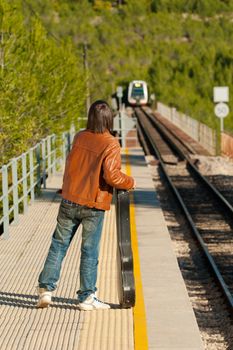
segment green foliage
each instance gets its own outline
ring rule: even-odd
[[[56,41],[50,37],[39,19],[34,16],[26,17],[23,12],[19,1],[8,2],[2,0],[2,14],[1,31],[2,35],[1,48],[2,57],[0,76],[1,91],[0,96],[0,114],[1,134],[0,138],[1,158],[0,163],[5,163],[13,156],[18,155],[49,134],[67,129],[73,121],[77,119],[79,113],[83,110],[84,100],[84,79],[82,69],[82,62],[78,61],[75,49],[71,41]]]
[[[198,14],[201,16],[213,16],[220,12],[229,12],[233,10],[233,1],[231,0],[177,0],[173,1],[167,0],[151,0],[151,10],[156,13],[165,11],[169,12],[186,13],[193,13]]]
[[[12,153],[13,148],[16,155],[47,134],[67,128],[71,122],[83,109],[86,88],[85,79],[89,80],[91,101],[100,98],[108,99],[111,94],[115,92],[117,84],[126,87],[132,79],[142,79],[148,81],[150,88],[163,103],[169,104],[213,127],[218,126],[218,121],[214,114],[212,96],[214,86],[228,85],[233,92],[233,57],[232,52],[233,30],[232,22],[233,0],[127,0],[123,1],[93,0],[52,0],[23,0],[23,8],[20,0],[14,0],[10,3],[6,0],[2,0],[3,16],[0,15],[1,30],[5,33],[0,47],[4,52],[4,66],[0,75],[1,86],[0,101],[1,134],[0,142],[5,159]],[[232,111],[225,124],[229,130],[233,130]],[[83,71],[84,47],[87,47],[87,71]]]

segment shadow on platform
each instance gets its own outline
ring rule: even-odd
[[[35,201],[40,202],[60,202],[61,200],[61,198],[59,190],[56,188],[48,188],[44,189],[41,189],[40,195],[38,196],[36,196]]]
[[[0,305],[4,305],[29,309],[35,309],[37,304],[38,296],[36,295],[22,294],[6,292],[0,292]],[[75,310],[80,311],[78,308],[78,304],[76,299],[65,298],[59,297],[52,297],[53,303],[49,306],[52,308],[72,309]],[[123,309],[123,307],[119,304],[107,303],[110,305],[111,309]]]
[[[156,196],[156,192],[153,190],[144,190],[146,189],[140,190],[140,189],[141,188],[137,189],[133,192],[134,200],[134,205],[137,206],[149,208],[160,208],[160,205],[158,200]]]
[[[129,159],[130,165],[135,166],[140,166],[145,167],[145,159],[144,155],[132,155],[132,154],[128,156],[126,155],[122,154],[121,156],[122,162],[122,164],[125,164],[126,162],[128,157],[129,157]]]

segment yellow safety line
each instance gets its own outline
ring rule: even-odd
[[[140,267],[140,261],[139,256],[137,236],[135,216],[135,211],[133,193],[130,193],[130,218],[131,238],[131,242],[133,254],[134,271],[135,285],[136,301],[135,306],[133,310],[134,316],[134,340],[135,350],[148,350],[148,342],[147,329],[145,308],[141,276]],[[128,149],[125,149],[126,159],[126,174],[130,176],[131,174],[131,170],[130,166]]]

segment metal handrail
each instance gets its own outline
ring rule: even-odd
[[[0,225],[2,225],[2,236],[5,240],[9,238],[9,227],[11,220],[15,224],[17,224],[19,220],[20,204],[23,203],[23,213],[27,212],[29,202],[34,203],[36,191],[40,191],[41,187],[46,188],[46,178],[55,174],[57,170],[57,166],[65,162],[67,154],[70,150],[72,141],[75,133],[73,125],[70,130],[61,134],[61,144],[57,143],[59,136],[53,134],[41,140],[41,141],[19,156],[14,158],[7,164],[2,166],[0,170],[2,185],[2,192],[0,195],[1,214],[0,212]],[[59,157],[58,153],[62,154]]]
[[[133,255],[131,245],[130,220],[130,215],[129,208],[130,204],[129,195],[129,191],[117,190],[116,193],[116,202],[117,232],[119,252],[121,265],[122,292],[121,305],[124,307],[133,307],[135,304],[135,285],[133,269]]]

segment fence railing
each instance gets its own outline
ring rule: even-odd
[[[138,142],[136,130],[137,130],[137,119],[133,117],[128,117],[124,109],[114,117],[114,131],[116,131],[118,136],[118,139],[120,143],[123,148],[128,147],[129,147],[130,142],[132,143],[134,147],[137,146]]]
[[[225,132],[222,132],[221,135],[221,154],[224,156],[226,156],[233,159],[233,135],[229,134]]]
[[[72,141],[75,133],[74,126],[70,130],[70,131],[62,133],[62,135],[58,136],[54,134],[50,135],[21,155],[13,159],[7,164],[2,166],[0,170],[0,177],[2,181],[2,186],[0,194],[0,225],[3,238],[8,239],[9,237],[9,223],[17,224],[19,220],[19,212],[26,213],[30,202],[32,203],[35,199],[35,195],[40,192],[41,187],[46,188],[46,178],[56,173],[58,167],[62,165],[65,161],[67,154],[70,150]]]
[[[171,108],[165,105],[158,101],[157,106],[158,112],[164,117],[168,119],[174,124],[185,132],[191,137],[198,142],[207,150],[208,150],[211,155],[216,155],[217,143],[217,138],[216,131],[210,128],[206,125],[182,113],[177,111],[175,108]]]

